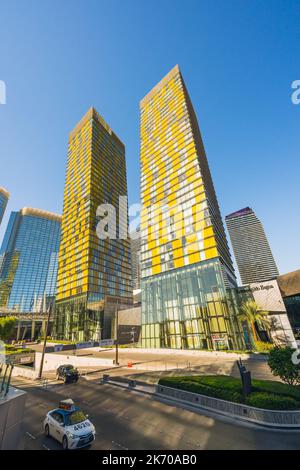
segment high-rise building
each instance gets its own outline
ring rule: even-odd
[[[4,188],[0,187],[0,225],[3,218],[4,213],[6,208],[9,197],[9,193]]]
[[[261,221],[257,217],[251,208],[247,207],[225,217],[226,222],[240,275],[243,284],[249,284],[257,282],[262,282],[277,277],[279,273]]]
[[[55,298],[58,256],[60,238],[61,216],[38,209],[24,208],[17,212],[12,212],[8,224],[4,237],[0,253],[1,262],[0,271],[0,305],[21,312],[45,312],[53,305]]]
[[[63,209],[61,247],[60,245],[56,304],[54,326],[54,334],[58,338],[82,341],[104,338],[111,338],[113,318],[117,306],[132,304],[132,286],[131,275],[130,242],[127,234],[121,239],[121,233],[128,230],[128,218],[122,221],[119,212],[127,210],[127,203],[121,202],[119,196],[127,197],[125,149],[124,145],[95,109],[91,108],[81,120],[70,134]],[[116,210],[116,237],[100,238],[95,230],[102,219],[97,213],[97,208],[103,204],[109,204]]]
[[[218,349],[242,346],[239,325],[227,299],[227,288],[236,286],[236,281],[221,215],[196,116],[179,68],[175,66],[145,97],[140,103],[141,115],[141,196],[142,200],[141,235],[142,347],[165,347],[189,349],[211,348]]]
[[[132,270],[132,274],[133,290],[135,291],[140,289],[140,278],[141,276],[140,263],[141,245],[140,230],[136,230],[136,232],[134,232],[134,236],[132,236],[131,241],[131,252]]]

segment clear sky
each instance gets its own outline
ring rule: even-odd
[[[300,268],[299,176],[300,172],[299,145],[300,106],[293,105],[291,99],[291,83],[300,78],[300,0],[88,0],[0,0],[0,79],[5,81],[7,89],[7,105],[0,105],[0,184],[10,191],[11,197],[0,233],[1,239],[10,211],[29,206],[57,212],[62,211],[68,133],[92,104],[126,144],[129,203],[139,202],[139,101],[177,62],[180,66],[198,117],[221,209],[223,216],[248,205],[253,208],[264,225],[281,273]]]

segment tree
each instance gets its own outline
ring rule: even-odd
[[[237,315],[242,321],[246,321],[248,325],[252,331],[255,342],[259,340],[256,329],[255,324],[257,322],[261,323],[267,326],[268,321],[267,320],[268,311],[261,310],[257,304],[254,300],[246,300],[242,305]]]
[[[300,385],[300,363],[296,363],[292,360],[292,356],[295,351],[296,350],[290,347],[285,347],[283,348],[278,346],[271,350],[269,354],[268,364],[274,376],[279,376],[282,381],[290,385]]]
[[[0,318],[0,340],[4,341],[4,342],[9,340],[10,339],[12,335],[17,321],[15,317],[2,317],[4,318]]]

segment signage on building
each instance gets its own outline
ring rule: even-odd
[[[139,325],[119,325],[118,330],[118,336],[119,344],[131,344],[136,343],[139,341],[141,330],[141,326]]]
[[[115,344],[115,340],[113,339],[104,339],[106,340],[102,340],[99,342],[99,346],[102,347],[109,346],[113,346]]]
[[[269,312],[269,321],[272,337],[275,343],[283,345],[289,344],[290,345],[295,346],[296,344],[294,336],[286,310],[285,306],[278,284],[276,280],[262,282],[249,284],[255,301],[261,310]]]
[[[262,310],[266,310],[270,312],[286,312],[285,306],[276,280],[250,284],[250,288],[252,292],[255,301],[259,306]]]
[[[76,343],[75,347],[77,348],[75,349],[79,349],[90,348],[94,347],[94,341],[89,341],[91,342],[86,342]]]

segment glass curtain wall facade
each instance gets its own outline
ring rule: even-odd
[[[127,196],[125,149],[124,145],[95,109],[91,108],[70,134],[62,222],[62,236],[59,257],[54,333],[57,338],[83,341],[105,337],[111,337],[111,327],[113,311],[112,305],[132,303],[132,292],[130,246],[129,238],[119,240],[119,196]],[[111,204],[116,210],[117,239],[99,239],[96,232],[97,224],[101,221],[96,212],[100,204]],[[128,218],[124,228],[128,229]]]
[[[60,237],[61,219],[59,215],[36,209],[24,208],[18,212],[12,212],[9,221],[0,252],[2,260],[0,271],[0,305],[21,312],[46,312],[54,303],[55,297]]]
[[[242,282],[245,285],[257,282],[261,282],[275,278],[279,275],[278,269],[262,224],[251,208],[247,207],[229,215],[225,218],[232,245]]]
[[[178,65],[140,102],[141,116],[141,194],[142,204],[141,229],[142,343],[142,347],[163,347],[195,349],[205,348],[218,349],[239,348],[243,347],[241,328],[236,318],[234,307],[228,296],[227,289],[236,287],[236,280],[218,203],[195,113]]]
[[[141,272],[140,267],[141,242],[140,235],[140,231],[139,229],[133,234],[135,238],[131,238],[131,252],[132,268],[132,272],[133,290],[140,290],[140,276]]]
[[[9,197],[9,193],[4,188],[0,187],[0,224],[1,224],[3,217],[7,204]]]

